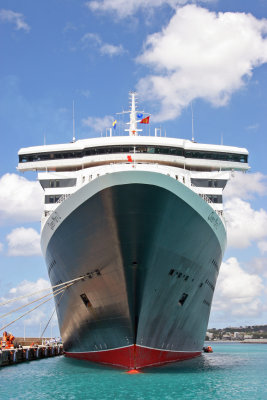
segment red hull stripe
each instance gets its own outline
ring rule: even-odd
[[[175,362],[193,358],[199,356],[202,352],[180,352],[155,349],[136,345],[131,345],[133,346],[124,347],[117,349],[102,351],[71,353],[65,351],[65,355],[68,357],[116,366],[130,369],[135,368],[137,369],[149,366],[154,366],[166,364],[171,362]]]

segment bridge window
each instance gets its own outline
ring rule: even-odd
[[[76,178],[69,178],[67,179],[54,180],[42,179],[41,178],[40,183],[43,189],[49,188],[68,187],[72,187],[76,185]]]
[[[152,146],[140,145],[135,147],[133,146],[126,146],[123,145],[119,146],[115,146],[95,147],[87,148],[83,150],[67,152],[63,151],[64,152],[42,153],[37,154],[19,155],[19,163],[53,160],[73,158],[80,158],[86,156],[90,156],[106,154],[129,153],[134,153],[132,152],[140,153],[159,154],[175,156],[182,156],[189,158],[205,159],[247,163],[247,155],[218,152],[183,150],[182,148],[165,146]]]
[[[49,204],[58,203],[56,202],[60,199],[61,195],[46,195],[45,198],[45,204]]]
[[[51,187],[49,188],[59,187],[60,185],[59,180],[50,180],[49,186]]]
[[[195,178],[191,178],[191,182],[194,186],[201,187],[208,187],[223,188],[226,186],[227,180],[223,179],[207,179]]]
[[[214,203],[221,203],[223,202],[222,195],[211,195],[207,194],[207,197]]]

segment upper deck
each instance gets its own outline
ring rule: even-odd
[[[192,170],[206,171],[219,170],[241,170],[246,171],[249,167],[247,161],[248,157],[248,153],[247,149],[230,146],[203,144],[181,139],[151,136],[112,136],[80,140],[72,143],[38,146],[19,149],[19,158],[18,171],[27,171],[31,170],[38,171],[69,171],[113,163],[122,163],[129,162],[129,155],[131,161],[138,163],[156,163],[166,165],[181,167]]]
[[[140,124],[149,122],[149,117],[141,119],[143,115],[136,110],[136,93],[130,93],[130,97],[131,101],[129,113],[130,115],[129,128],[124,130],[129,132],[129,136],[112,136],[112,129],[110,129],[110,136],[74,141],[66,144],[47,145],[24,148],[20,149],[18,154],[19,158],[18,171],[77,171],[81,169],[99,166],[109,164],[125,163],[129,162],[167,165],[173,167],[177,167],[195,171],[236,170],[241,170],[246,171],[249,167],[247,162],[248,154],[247,149],[221,145],[201,144],[193,141],[175,138],[169,138],[157,136],[155,130],[155,136],[141,136],[137,134],[143,130],[137,125]]]

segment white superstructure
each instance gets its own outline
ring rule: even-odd
[[[19,151],[18,171],[39,171],[38,178],[44,190],[44,211],[42,221],[42,226],[52,211],[69,196],[86,184],[102,175],[118,171],[136,170],[156,172],[167,175],[182,183],[201,196],[222,218],[223,212],[222,192],[233,170],[247,171],[249,167],[247,161],[248,151],[243,148],[229,146],[194,143],[194,141],[156,136],[141,136],[137,134],[143,130],[137,127],[140,122],[136,108],[135,93],[130,93],[131,100],[129,130],[129,136],[114,136],[86,139],[64,144],[47,145],[24,148]]]

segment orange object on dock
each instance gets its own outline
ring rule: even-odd
[[[1,342],[1,348],[3,349],[7,349],[14,348],[14,344],[13,344],[15,337],[10,333],[8,333],[5,331],[4,330]]]

